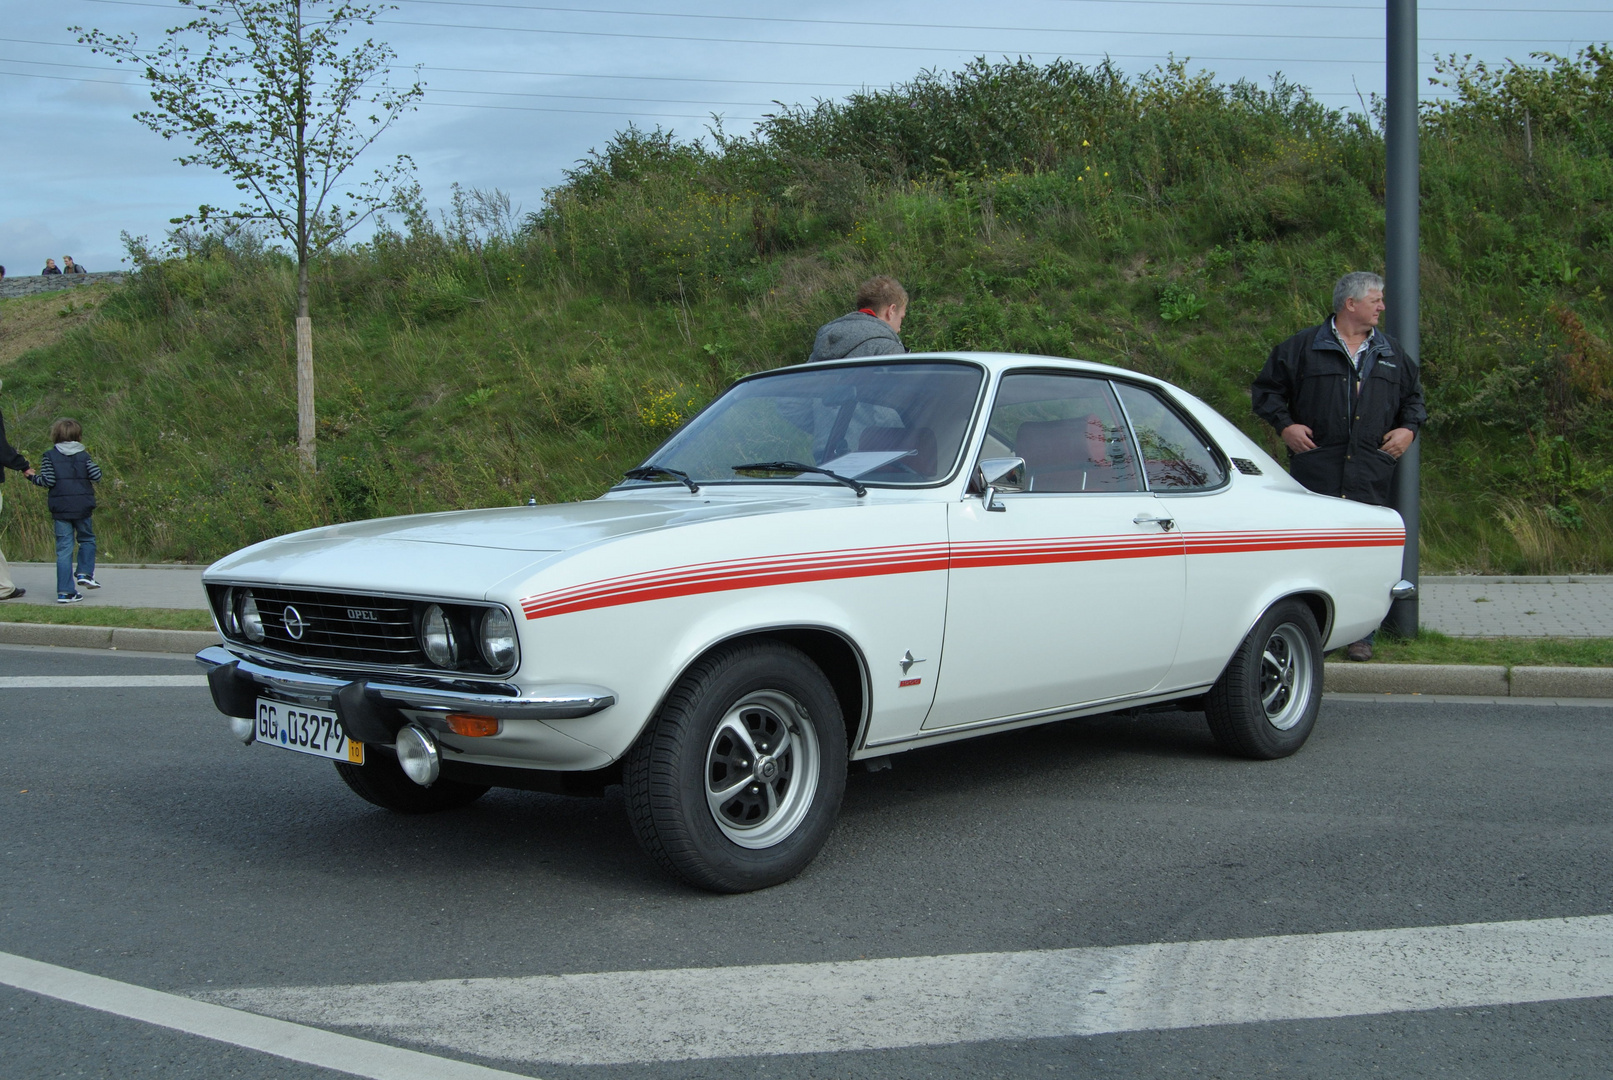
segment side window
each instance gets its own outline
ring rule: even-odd
[[[1137,386],[1121,383],[1116,385],[1140,445],[1149,488],[1154,491],[1190,491],[1217,487],[1226,480],[1226,473],[1218,455],[1175,410],[1154,392]]]
[[[1107,380],[1077,376],[1019,372],[1003,377],[988,425],[983,458],[1011,454],[1025,459],[1025,490],[1033,492],[1110,492],[1143,490],[1129,438],[1114,393]]]

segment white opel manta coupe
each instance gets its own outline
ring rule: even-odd
[[[1209,406],[1169,384],[1111,367],[1048,357],[956,353],[789,366],[740,380],[597,501],[442,513],[328,526],[255,544],[212,565],[204,579],[224,644],[201,652],[215,702],[241,740],[332,759],[343,780],[365,800],[405,814],[458,808],[495,786],[583,794],[620,782],[638,840],[663,868],[700,888],[742,892],[789,880],[813,858],[834,826],[851,761],[878,768],[889,755],[927,745],[1101,712],[1164,705],[1203,711],[1219,745],[1236,755],[1270,760],[1298,751],[1318,718],[1324,650],[1361,638],[1411,586],[1400,579],[1404,526],[1395,511],[1312,494]]]

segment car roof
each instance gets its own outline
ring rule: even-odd
[[[993,375],[1012,368],[1029,367],[1056,368],[1108,377],[1119,375],[1141,382],[1175,388],[1162,380],[1115,365],[1048,355],[971,351],[937,351],[861,357],[803,363],[756,373],[752,376],[839,366],[863,365],[882,362],[907,362],[940,360],[963,361],[980,365]]]

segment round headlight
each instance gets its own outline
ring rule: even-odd
[[[422,617],[420,631],[420,639],[423,650],[430,661],[438,666],[447,668],[455,666],[458,651],[451,623],[440,606],[434,604],[427,607]]]
[[[251,642],[262,642],[265,638],[263,621],[254,597],[250,590],[242,590],[238,595],[236,606],[236,616],[242,632]]]
[[[516,628],[509,614],[501,608],[487,610],[481,621],[481,651],[488,664],[496,671],[504,671],[513,664],[516,653]]]

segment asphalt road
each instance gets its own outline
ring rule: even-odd
[[[396,817],[359,801],[324,761],[232,741],[202,686],[19,687],[7,677],[196,675],[183,658],[0,647],[0,952],[184,997],[236,1004],[367,1039],[518,1074],[553,1078],[1181,1076],[1603,1077],[1613,1071],[1613,997],[1508,1000],[1341,1016],[1299,1008],[1278,1020],[1141,1022],[1104,1033],[957,1041],[924,1029],[898,1046],[892,1016],[846,1015],[848,1050],[795,1052],[813,1041],[783,1039],[766,1053],[657,1061],[621,1048],[544,1058],[539,1035],[467,1052],[445,1031],[488,1018],[450,1016],[455,983],[434,983],[438,1012],[412,1033],[403,982],[686,970],[688,1015],[702,1012],[702,986],[777,978],[740,965],[811,965],[901,997],[919,969],[864,961],[999,953],[1059,957],[1128,955],[1121,945],[1269,940],[1277,956],[1328,934],[1562,918],[1583,926],[1613,912],[1613,708],[1329,701],[1309,746],[1287,761],[1251,764],[1219,755],[1196,714],[1079,721],[904,755],[890,771],[852,776],[840,825],[819,859],[795,882],[744,897],[705,896],[665,879],[637,849],[614,791],[601,801],[497,791],[465,810],[423,818]],[[333,1077],[345,1074],[0,985],[0,1076]],[[405,1023],[359,1025],[321,994],[335,985],[391,1003]],[[602,1033],[657,1011],[645,992],[601,1017]],[[759,982],[752,1025],[768,1026],[778,996]],[[1172,961],[1177,984],[1210,977],[1190,961]],[[611,995],[647,977],[623,973],[599,984]],[[530,982],[458,984],[497,995]],[[306,1010],[330,1007],[330,1023],[310,1021]]]

